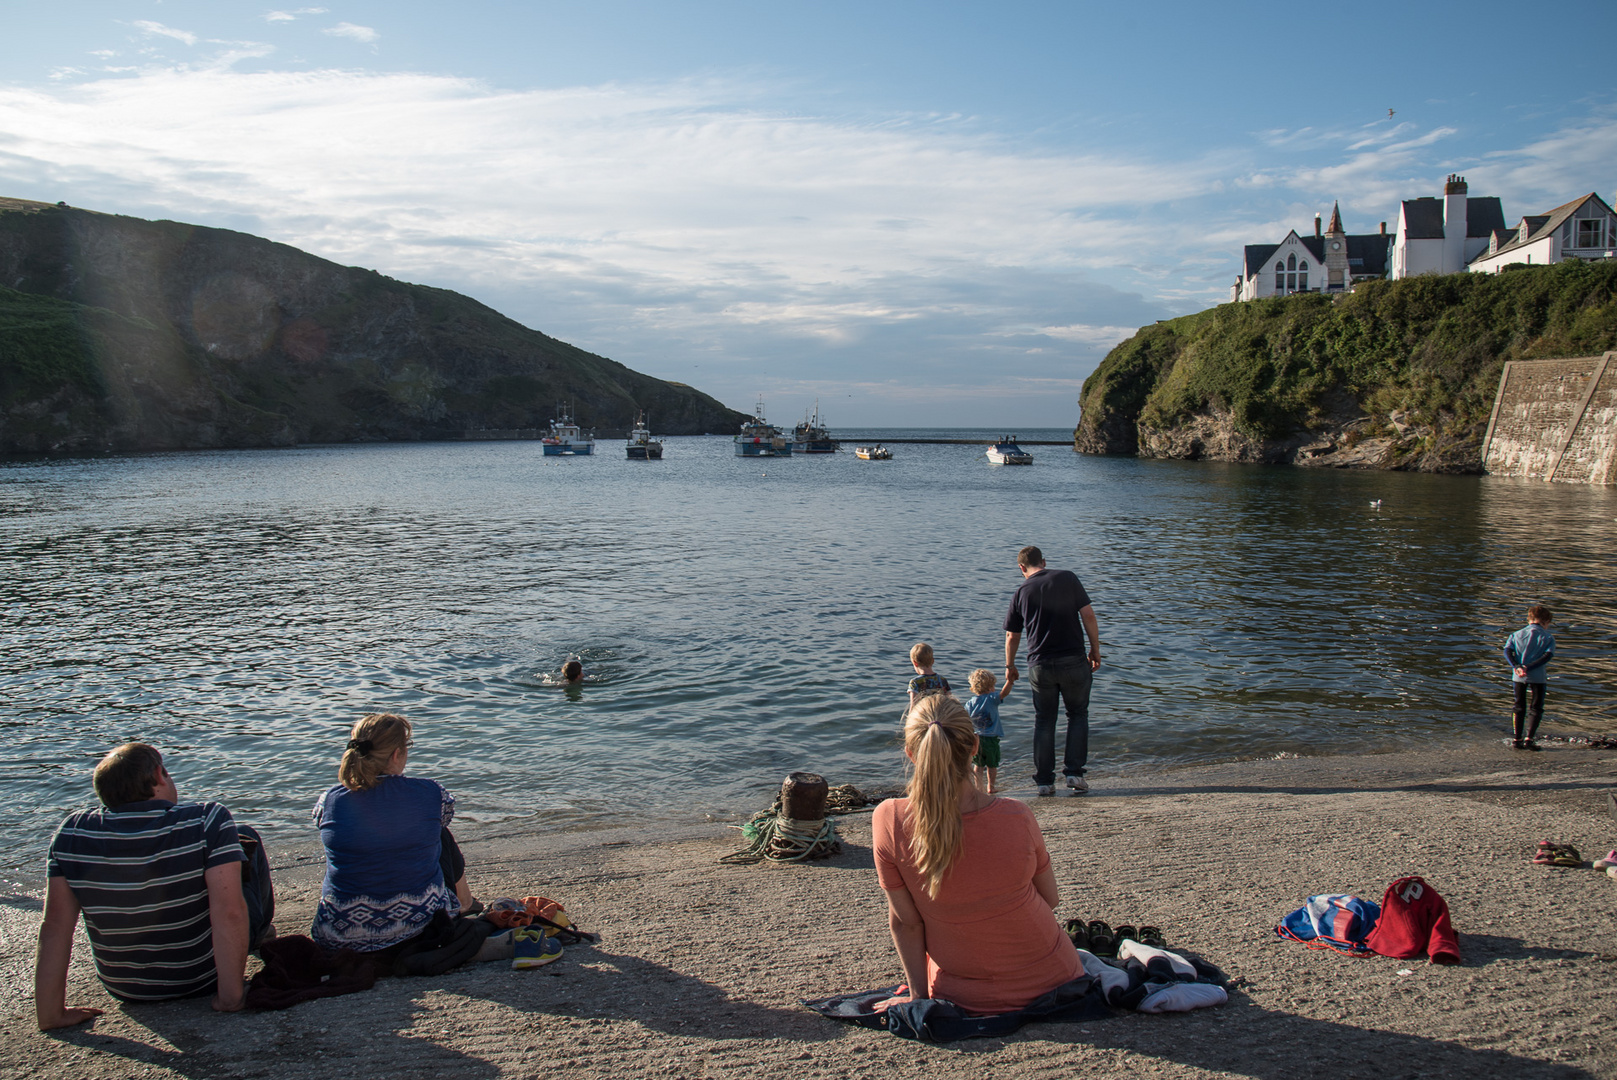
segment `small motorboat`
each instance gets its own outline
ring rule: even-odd
[[[634,427],[627,439],[626,450],[628,460],[661,460],[663,456],[663,442],[652,438],[646,423],[644,411],[638,413]]]
[[[1032,455],[1022,450],[1012,435],[1006,435],[988,449],[985,454],[991,463],[1007,465],[1031,465],[1034,459]]]
[[[892,456],[892,451],[879,443],[871,446],[860,446],[855,449],[856,457],[861,460],[890,460]]]

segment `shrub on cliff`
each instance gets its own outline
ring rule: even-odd
[[[1341,421],[1343,407],[1358,408],[1381,422],[1396,412],[1450,440],[1477,441],[1489,414],[1503,363],[1508,360],[1590,355],[1617,347],[1617,264],[1576,261],[1496,275],[1456,274],[1367,283],[1345,296],[1310,294],[1229,304],[1146,328],[1111,351],[1083,386],[1077,449],[1100,453],[1135,453],[1139,428],[1166,430],[1202,412],[1226,413],[1239,433],[1260,440],[1281,439]]]

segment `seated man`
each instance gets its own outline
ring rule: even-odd
[[[147,744],[129,743],[109,753],[94,770],[93,785],[104,808],[71,814],[53,839],[48,854],[48,888],[36,962],[36,1013],[40,1030],[70,1026],[101,1014],[102,1009],[66,1006],[66,983],[75,925],[83,912],[98,977],[113,996],[126,1001],[164,1000],[212,993],[214,1010],[239,1011],[245,1003],[244,972],[248,950],[273,936],[273,902],[268,863],[256,831],[236,824],[220,803],[178,804],[178,791],[157,750]]]

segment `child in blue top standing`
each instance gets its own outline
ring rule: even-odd
[[[1004,734],[998,708],[1016,679],[1010,679],[998,693],[994,693],[995,677],[988,669],[975,669],[969,677],[969,686],[974,695],[965,701],[966,710],[971,717],[978,737],[979,748],[972,760],[974,781],[988,794],[997,794],[997,772],[1001,759],[1000,739]],[[986,779],[986,784],[980,783],[980,777]]]
[[[1538,750],[1534,737],[1542,717],[1546,691],[1546,666],[1554,655],[1555,639],[1548,628],[1552,620],[1552,613],[1546,606],[1534,604],[1528,608],[1528,625],[1507,638],[1504,645],[1504,656],[1512,668],[1514,700],[1513,717],[1514,747],[1519,749]]]

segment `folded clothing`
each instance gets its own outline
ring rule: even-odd
[[[1365,944],[1378,955],[1402,959],[1428,954],[1431,963],[1451,965],[1461,963],[1458,937],[1453,928],[1447,902],[1418,875],[1397,879],[1388,886],[1381,907],[1380,917],[1365,940]]]

